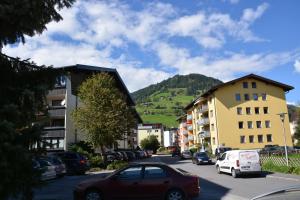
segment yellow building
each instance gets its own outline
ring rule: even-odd
[[[288,112],[285,97],[285,93],[293,89],[293,87],[257,75],[252,74],[221,84],[212,88],[186,106],[185,110],[192,115],[194,143],[200,145],[205,144],[206,148],[210,148],[214,152],[217,147],[228,147],[242,149],[255,149],[262,148],[266,145],[275,145],[284,146],[284,130],[279,114]],[[284,125],[286,136],[286,140],[287,146],[293,146],[290,132],[288,115],[285,114]]]
[[[144,138],[145,139],[149,137],[147,136],[154,135],[157,137],[158,141],[162,147],[163,145],[163,138],[164,132],[163,125],[159,123],[155,124],[140,124],[138,125],[137,138],[137,142],[139,147],[141,147],[141,142]]]

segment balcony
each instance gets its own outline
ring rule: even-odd
[[[197,124],[202,126],[210,124],[209,123],[209,118],[203,118],[199,120],[198,119]]]
[[[181,123],[181,127],[183,128],[187,127],[187,123]]]
[[[200,113],[208,112],[208,106],[206,105],[204,106],[202,106],[199,110]]]
[[[187,129],[190,131],[194,130],[193,129],[193,126],[192,125],[188,125]]]
[[[203,131],[201,132],[200,132],[199,136],[200,134],[200,138],[209,138],[211,136],[209,131]]]
[[[182,140],[184,144],[188,143],[189,142],[188,138],[185,138]]]
[[[187,120],[190,121],[192,120],[192,115],[187,115]]]
[[[65,117],[65,107],[51,107],[48,111],[50,117]]]
[[[194,141],[194,136],[193,135],[189,135],[188,138],[189,141]]]
[[[66,89],[64,88],[55,88],[57,89],[50,90],[48,94],[48,96],[52,96],[50,97],[55,96],[55,97],[58,96],[65,96],[66,92]]]
[[[180,132],[184,135],[187,135],[188,133],[188,131],[187,130],[183,130]]]
[[[53,138],[64,138],[65,134],[65,128],[63,127],[45,127],[42,132],[43,132],[43,133],[42,137]]]

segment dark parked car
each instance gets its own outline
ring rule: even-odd
[[[53,154],[61,158],[61,160],[65,163],[66,167],[66,172],[69,174],[85,174],[85,173],[90,167],[90,165],[88,159],[83,155],[79,153],[75,152],[61,152]]]
[[[197,152],[193,154],[192,161],[193,164],[198,164],[196,165],[203,164],[212,164],[212,160],[209,157],[206,152]]]
[[[220,156],[222,154],[227,151],[229,151],[233,149],[230,147],[220,147],[215,150],[215,154],[217,158],[217,160]]]
[[[74,200],[85,200],[90,199],[97,200],[104,199],[106,200],[115,199],[165,199],[169,200],[174,199],[180,200],[187,199],[198,196],[200,191],[199,182],[199,176],[194,176],[182,170],[174,169],[165,164],[153,163],[142,163],[138,164],[132,164],[104,178],[97,178],[84,181],[77,185],[74,191]]]
[[[134,153],[130,151],[125,151],[125,152],[127,155],[129,161],[132,161],[136,159],[136,157]]]
[[[47,156],[47,161],[48,159],[51,163],[51,164],[55,166],[56,176],[59,177],[63,177],[66,173],[66,167],[62,160],[57,156],[51,155],[53,156]]]
[[[172,152],[172,157],[179,156],[181,155],[181,153],[179,149],[174,149]]]

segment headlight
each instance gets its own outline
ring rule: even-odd
[[[198,161],[202,161],[202,159],[200,158],[198,158]]]

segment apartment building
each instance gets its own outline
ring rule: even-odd
[[[178,116],[177,120],[179,123],[178,136],[179,142],[179,146],[181,151],[188,150],[189,148],[188,132],[187,127],[187,115],[183,115],[179,117]]]
[[[47,96],[47,103],[49,108],[48,112],[49,116],[49,121],[44,129],[44,133],[43,138],[45,147],[50,151],[55,150],[67,150],[69,144],[78,142],[86,139],[84,134],[78,130],[76,128],[71,117],[71,112],[81,104],[80,100],[76,94],[77,89],[84,80],[95,73],[107,73],[113,76],[117,83],[117,87],[127,96],[127,105],[134,107],[135,104],[130,94],[118,73],[115,69],[83,65],[73,65],[64,67],[56,68],[60,75],[57,79],[57,82],[54,89],[50,91]],[[132,133],[124,133],[124,138],[122,141],[118,141],[118,146],[114,148],[122,148],[137,147],[137,131],[132,129]],[[136,111],[136,117],[139,124],[143,122]]]
[[[163,138],[164,134],[164,129],[162,124],[160,123],[155,123],[151,124],[140,124],[138,125],[138,129],[137,136],[138,146],[141,147],[141,141],[144,139],[148,138],[148,136],[153,135],[155,135],[157,138],[161,146],[165,145],[164,144]]]
[[[202,146],[210,149],[214,152],[217,147],[223,146],[241,149],[253,149],[262,148],[266,145],[274,144],[284,146],[284,128],[286,136],[286,142],[288,146],[293,146],[290,132],[288,115],[286,114],[283,124],[278,113],[288,113],[285,97],[285,93],[293,89],[293,87],[288,85],[253,74],[249,75],[221,84],[212,88],[186,106],[185,110],[187,114],[187,122],[190,122],[188,129],[188,134],[193,136],[193,141],[188,144],[189,148]]]

